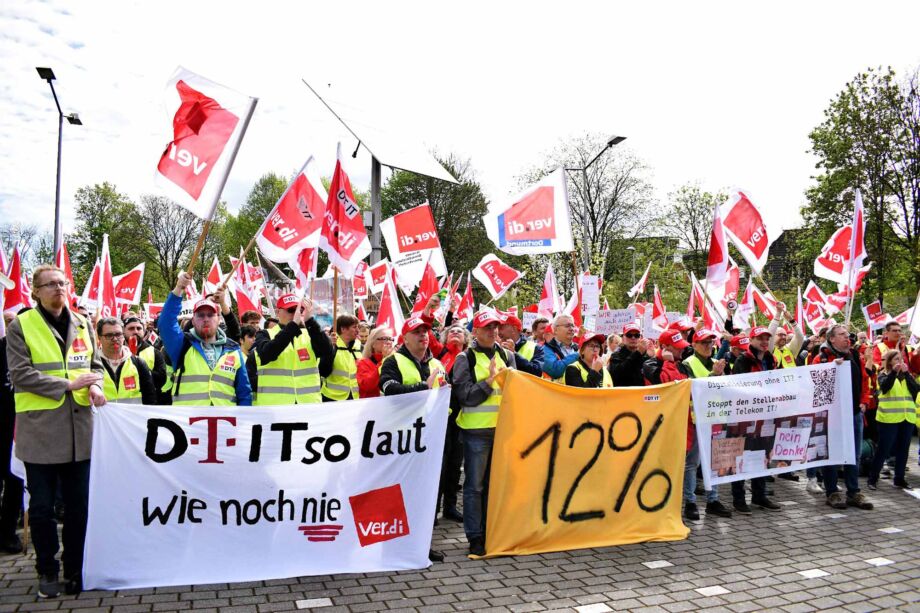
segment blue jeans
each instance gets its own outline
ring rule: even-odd
[[[852,465],[843,465],[844,475],[847,492],[847,497],[853,497],[860,491],[858,482],[859,468],[859,460],[861,452],[863,428],[863,416],[861,412],[857,412],[853,417],[853,422],[855,453],[856,464]],[[829,466],[823,469],[825,492],[828,496],[838,491],[837,483],[838,481],[838,467],[833,466]]]
[[[463,490],[463,517],[464,529],[468,540],[477,537],[484,538],[485,534],[489,479],[489,473],[495,429],[468,429],[462,431],[465,476]]]
[[[687,503],[696,503],[696,496],[695,492],[697,480],[696,473],[701,461],[699,446],[695,435],[691,449],[686,452],[683,486],[683,500]],[[706,491],[706,495],[707,503],[718,501],[718,492],[716,488]]]
[[[869,477],[869,483],[877,483],[882,465],[891,454],[895,456],[894,479],[902,483],[905,479],[905,471],[912,436],[916,426],[906,420],[898,423],[887,423],[877,422],[877,426],[879,438],[879,445],[874,457]]]
[[[80,575],[82,571],[88,504],[90,460],[60,464],[41,464],[25,463],[28,488],[30,494],[29,509],[29,519],[36,555],[36,569],[39,575],[57,575],[60,567],[55,557],[59,549],[59,543],[54,508],[58,483],[62,488],[64,507],[64,525],[62,531],[64,549],[62,557],[65,579]]]

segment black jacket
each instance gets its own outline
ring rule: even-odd
[[[143,359],[132,355],[130,358],[138,372],[138,384],[140,388],[143,405],[158,405],[158,400],[157,389],[154,384],[151,372]],[[113,370],[107,360],[101,359],[103,366],[113,381],[118,382],[124,363],[119,364],[117,368]],[[112,402],[118,402],[113,399]]]
[[[615,352],[611,356],[609,366],[609,370],[615,387],[636,386],[645,386],[645,381],[642,372],[642,366],[648,356],[638,351],[631,351],[623,345]]]
[[[861,412],[860,405],[862,401],[863,383],[863,379],[866,375],[860,356],[855,350],[849,350],[842,354],[833,349],[827,341],[820,346],[814,363],[828,363],[833,362],[836,358],[841,358],[849,362],[851,370],[851,380],[853,411],[854,415]]]
[[[430,375],[429,361],[433,358],[429,349],[420,363],[403,344],[396,352],[409,359],[415,365],[421,379],[419,383],[408,385],[403,384],[403,378],[396,359],[392,357],[385,358],[382,364],[380,374],[380,388],[383,395],[388,396],[427,390],[427,380]]]
[[[246,363],[247,373],[253,390],[258,389],[256,356],[257,352],[260,359],[265,364],[276,360],[290,343],[302,333],[302,328],[292,321],[280,329],[273,339],[266,330],[261,330],[257,333]],[[312,348],[316,357],[320,362],[319,368],[322,374],[322,364],[328,361],[330,373],[333,353],[331,342],[314,318],[310,318],[305,323],[305,327],[309,335]]]
[[[920,392],[920,384],[912,377],[907,373],[883,373],[879,374],[878,381],[879,389],[880,393],[886,393],[890,391],[896,380],[900,380],[905,381],[912,399],[915,400]]]
[[[576,364],[579,364],[588,371],[587,380],[583,380],[581,372],[575,364],[568,365],[565,372],[565,384],[568,386],[588,388],[600,388],[603,383],[603,372],[594,370],[583,360],[580,357]]]

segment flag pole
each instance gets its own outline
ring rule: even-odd
[[[218,290],[226,288],[229,281],[235,274],[239,268],[246,255],[254,245],[256,240],[255,235],[249,242],[241,254],[240,257],[232,267],[229,273],[224,277],[219,286]]]
[[[338,278],[339,272],[337,267],[333,267],[334,272],[333,283],[333,315],[332,326],[334,332],[337,320],[338,294]]]
[[[227,164],[226,171],[221,178],[212,203],[209,217],[206,220],[202,228],[202,233],[193,252],[188,266],[186,272],[191,275],[196,264],[200,253],[204,245],[205,240],[210,230],[215,212],[241,144],[247,130],[255,108],[259,98],[251,98],[251,102],[244,118],[239,137],[236,141],[229,155]]]

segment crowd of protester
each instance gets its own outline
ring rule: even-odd
[[[893,475],[892,486],[905,488],[908,452],[916,421],[920,368],[920,348],[908,348],[900,325],[890,321],[876,344],[838,324],[808,338],[782,305],[769,325],[736,330],[729,319],[722,334],[690,321],[676,321],[654,338],[644,338],[641,326],[628,323],[620,333],[607,336],[579,330],[570,316],[539,317],[526,330],[518,317],[483,309],[468,322],[456,322],[449,308],[443,323],[433,316],[441,304],[437,296],[398,330],[371,326],[349,314],[340,314],[329,329],[318,324],[311,300],[287,293],[277,298],[272,317],[249,311],[236,318],[220,291],[194,302],[189,316],[182,316],[183,297],[192,278],[182,272],[156,321],[146,321],[135,312],[94,320],[68,307],[68,285],[61,270],[47,264],[34,270],[32,286],[36,306],[8,318],[8,336],[0,341],[0,448],[8,455],[0,460],[5,470],[16,423],[16,456],[23,462],[30,491],[29,512],[41,597],[55,597],[61,592],[57,522],[63,519],[63,591],[72,594],[80,591],[87,508],[93,405],[121,404],[234,406],[307,404],[403,394],[451,385],[451,400],[438,499],[438,514],[444,519],[463,523],[471,554],[484,555],[489,466],[501,397],[497,376],[503,369],[515,369],[569,386],[595,388],[655,385],[690,378],[731,375],[831,362],[850,364],[853,393],[853,427],[856,457],[866,459],[868,490],[879,488],[879,478]],[[683,515],[690,520],[701,519],[696,496],[706,496],[705,514],[725,518],[752,514],[752,507],[779,512],[769,477],[731,483],[732,508],[720,502],[718,488],[706,492],[699,489],[700,449],[688,406]],[[860,489],[858,464],[807,471],[807,492],[823,495],[831,508],[874,508]],[[16,530],[22,510],[23,482],[6,470],[0,512],[0,550],[15,554],[23,549]],[[843,473],[845,492],[838,489],[838,471]],[[430,551],[432,561],[443,560],[442,553]],[[458,504],[462,472],[462,512]],[[779,477],[798,481],[791,472]]]

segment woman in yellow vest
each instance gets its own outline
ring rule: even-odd
[[[604,349],[606,338],[604,334],[597,334],[584,338],[579,348],[579,359],[565,368],[565,385],[587,388],[613,388],[612,378],[609,372],[604,366],[602,355]]]
[[[108,401],[124,404],[138,404],[153,405],[157,404],[157,392],[150,370],[142,357],[133,356],[126,345],[123,327],[119,319],[108,317],[98,320],[96,328],[97,336],[100,340],[101,357],[104,369],[103,390]]]
[[[917,402],[920,385],[909,374],[907,365],[903,361],[901,352],[897,350],[889,350],[884,355],[882,361],[882,369],[878,377],[879,395],[876,418],[879,440],[879,444],[874,457],[867,484],[870,489],[877,489],[877,484],[883,462],[893,453],[895,460],[895,473],[893,485],[899,488],[909,488],[905,476],[905,472],[911,439],[917,419]]]
[[[335,323],[336,340],[331,358],[321,360],[319,368],[320,374],[323,378],[322,389],[322,402],[340,401],[358,398],[359,394],[357,379],[357,361],[361,359],[361,352],[362,346],[358,338],[358,319],[348,314],[339,315]]]

